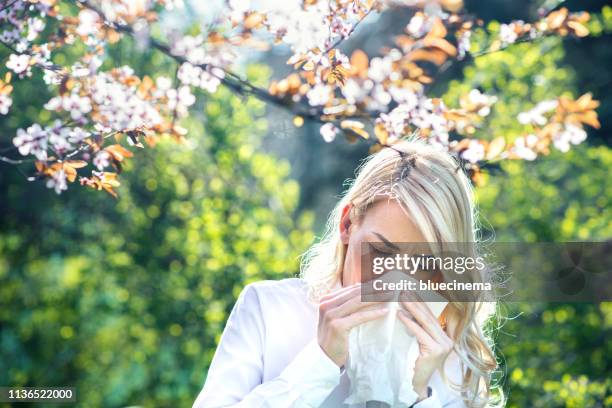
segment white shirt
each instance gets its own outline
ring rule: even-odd
[[[243,289],[230,315],[209,369],[205,384],[193,405],[194,408],[240,407],[260,407],[277,408],[310,407],[334,408],[349,407],[342,402],[348,396],[349,380],[345,371],[340,369],[325,353],[320,347],[317,340],[318,305],[308,299],[306,283],[296,277],[277,281],[263,281],[250,284]],[[465,407],[460,395],[444,383],[437,370],[429,381],[433,396],[415,404],[413,408]],[[461,382],[461,373],[458,363],[450,370],[447,363],[445,369],[448,378],[456,383]],[[362,407],[365,405],[354,405],[350,408]]]

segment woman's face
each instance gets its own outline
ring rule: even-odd
[[[342,286],[348,286],[365,280],[369,277],[362,276],[361,269],[361,242],[376,242],[384,251],[385,247],[390,253],[394,250],[391,245],[398,242],[410,242],[417,243],[426,241],[419,229],[411,220],[396,200],[381,199],[368,209],[362,219],[350,219],[346,210],[340,225],[342,243],[348,245],[342,275]]]

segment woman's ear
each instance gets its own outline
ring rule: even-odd
[[[340,237],[343,244],[348,244],[350,236],[350,227],[352,223],[350,216],[351,210],[353,205],[349,203],[343,209],[339,227],[340,229]]]

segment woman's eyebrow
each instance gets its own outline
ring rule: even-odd
[[[387,246],[395,250],[400,250],[400,248],[396,245],[391,242],[382,235],[376,232],[373,233],[380,238]]]

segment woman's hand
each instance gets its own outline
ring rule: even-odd
[[[385,316],[389,309],[381,302],[361,302],[361,284],[356,284],[332,292],[322,297],[319,306],[318,337],[318,342],[323,351],[341,368],[345,365],[348,353],[348,334],[352,328],[361,324]]]
[[[416,361],[415,366],[415,371],[413,379],[413,387],[419,396],[420,400],[428,398],[428,384],[431,377],[437,368],[441,368],[445,360],[453,348],[453,341],[442,328],[438,320],[429,309],[426,304],[416,298],[412,301],[401,302],[406,309],[398,309],[398,316],[408,329],[417,339],[419,346],[419,356]]]

